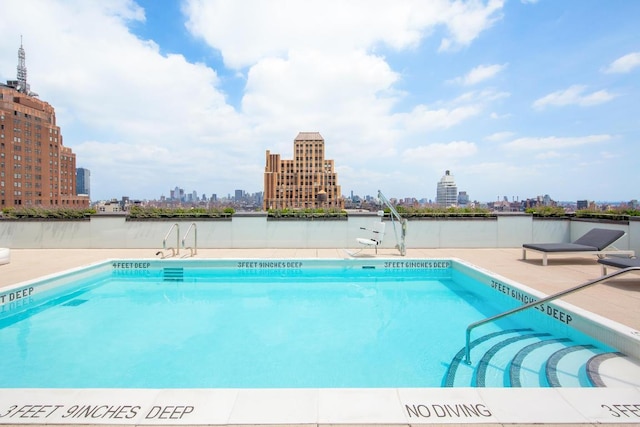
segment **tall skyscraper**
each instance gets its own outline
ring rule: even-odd
[[[266,150],[266,164],[264,178],[264,194],[263,209],[302,208],[344,208],[344,203],[334,166],[334,161],[325,159],[324,140],[319,132],[300,132],[294,140],[294,158],[290,160],[282,160],[279,154],[273,154]]]
[[[85,168],[76,168],[76,194],[81,195],[85,195],[90,196],[90,170]]]
[[[51,105],[39,99],[37,94],[31,92],[27,79],[27,71],[25,63],[25,52],[21,43],[18,54],[17,80],[10,80],[5,84],[0,84],[0,208],[11,207],[89,207],[89,196],[78,196],[76,191],[76,156],[70,148],[64,146],[60,128],[56,123],[55,110]]]
[[[444,175],[437,184],[437,188],[436,203],[442,206],[448,206],[457,205],[457,198],[458,194],[457,187],[455,183],[454,179],[449,170],[447,170]]]

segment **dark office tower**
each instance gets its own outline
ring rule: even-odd
[[[83,168],[76,168],[76,193],[79,195],[86,195],[90,197],[90,170]]]

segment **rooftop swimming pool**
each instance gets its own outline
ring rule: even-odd
[[[0,384],[4,387],[27,388],[379,388],[402,387],[590,387],[599,384],[598,374],[589,364],[620,351],[610,339],[599,341],[597,325],[569,306],[547,304],[475,329],[471,349],[475,367],[463,362],[464,329],[471,323],[538,298],[531,290],[490,276],[457,260],[436,260],[143,260],[111,261],[20,286],[1,295],[0,338],[5,369],[0,371]]]

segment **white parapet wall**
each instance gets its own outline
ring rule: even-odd
[[[182,239],[192,223],[197,225],[186,238],[185,246],[192,247],[197,233],[197,248],[357,248],[356,238],[369,235],[360,227],[370,228],[371,222],[380,220],[374,213],[351,215],[347,219],[337,220],[275,220],[267,219],[266,214],[238,214],[227,220],[189,220],[169,221],[163,220],[127,221],[125,215],[94,215],[90,220],[68,221],[0,220],[0,247],[16,249],[79,248],[97,249],[124,248],[128,249],[141,248],[159,249],[182,246]],[[445,218],[409,219],[406,240],[406,248],[519,248],[523,243],[570,242],[594,227],[621,229],[627,233],[615,245],[620,249],[630,249],[640,252],[640,221],[625,223],[604,223],[556,219],[538,219],[526,214],[508,214],[485,218]],[[387,225],[382,248],[394,248],[400,237],[400,224],[386,219]],[[168,235],[169,229],[178,224]]]

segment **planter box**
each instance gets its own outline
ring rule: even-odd
[[[230,216],[211,217],[207,216],[191,217],[186,216],[182,217],[142,217],[134,218],[126,217],[125,222],[164,222],[187,221],[231,221],[233,216],[229,215]]]
[[[319,215],[321,216],[267,216],[267,221],[347,221],[348,219],[347,215],[341,216],[325,216]]]

